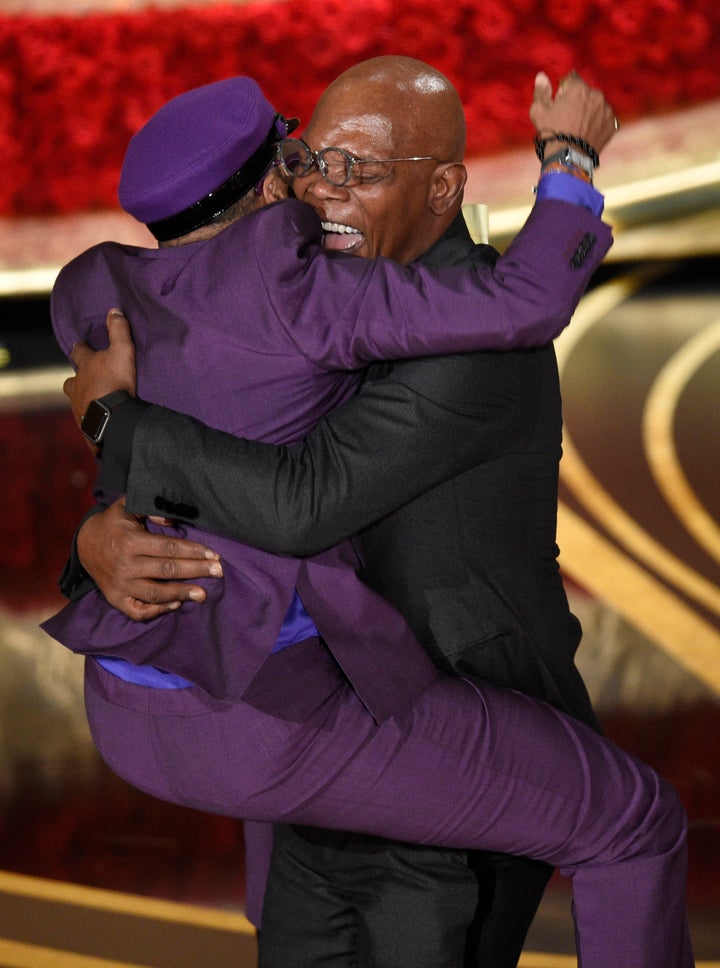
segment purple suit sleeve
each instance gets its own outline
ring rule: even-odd
[[[498,350],[544,345],[556,337],[568,323],[592,275],[613,242],[610,228],[596,216],[578,205],[552,199],[538,201],[520,233],[494,267],[458,267],[430,270],[420,266],[404,267],[383,259],[363,260],[356,257],[321,253],[316,243],[303,244],[304,221],[293,204],[279,205],[256,238],[256,257],[273,310],[298,350],[314,363],[328,369],[355,369],[373,361],[489,349]],[[280,230],[287,244],[279,248],[276,241]],[[281,228],[275,223],[281,216],[285,223]]]

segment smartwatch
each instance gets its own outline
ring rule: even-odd
[[[113,411],[131,396],[125,390],[118,390],[98,399],[91,401],[81,422],[81,430],[87,439],[97,446],[101,444]]]

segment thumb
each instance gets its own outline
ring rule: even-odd
[[[106,324],[108,331],[110,344],[133,344],[129,323],[123,312],[119,309],[113,308],[108,313],[106,317]]]
[[[548,104],[552,99],[552,87],[551,82],[547,74],[541,71],[536,74],[535,80],[533,101],[537,103]]]

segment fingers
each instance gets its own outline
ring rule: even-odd
[[[139,527],[114,528],[112,535],[101,522],[96,523],[92,517],[88,523],[100,535],[100,526],[111,539],[100,544],[96,537],[92,552],[98,572],[110,574],[125,598],[132,591],[132,596],[151,602],[166,601],[176,597],[186,600],[188,596],[172,595],[169,597],[155,590],[152,598],[144,597],[151,583],[162,582],[167,590],[167,583],[188,581],[204,578],[223,578],[223,567],[217,554],[201,544],[160,534],[152,534]],[[87,536],[82,550],[89,559],[91,555],[84,549],[91,536]],[[143,595],[134,583],[143,583]]]
[[[95,352],[83,341],[75,343],[71,352],[70,357],[74,365],[78,368],[87,360],[93,356]]]
[[[139,570],[143,573],[143,578],[115,575],[113,584],[105,590],[108,601],[134,621],[143,622],[168,612],[177,610],[186,602],[203,603],[207,597],[206,588],[188,582],[200,578],[222,578],[222,565],[216,560],[179,558],[145,557],[141,559],[134,558],[131,569],[134,575]]]
[[[145,622],[181,607],[179,603],[171,607],[151,606],[133,599],[128,599],[126,603],[120,603],[113,605],[117,610],[121,612],[134,622]]]
[[[141,580],[122,584],[121,593],[110,593],[107,597],[108,603],[135,622],[146,622],[163,614],[180,609],[185,602],[204,602],[207,596],[206,590],[200,586],[171,582],[165,583]]]
[[[179,609],[183,603],[179,601],[175,601],[157,605],[149,604],[141,600],[129,597],[114,603],[114,607],[134,622],[145,622],[158,617],[163,614]]]
[[[122,577],[135,578],[139,572],[145,578],[167,583],[192,580],[203,578],[223,578],[223,570],[221,561],[195,557],[178,557],[155,553],[144,546],[145,555],[134,554],[129,550],[132,542],[128,540],[125,545],[129,558]]]
[[[69,399],[76,422],[80,421],[91,401],[104,396],[116,390],[124,390],[134,397],[136,388],[135,349],[128,320],[120,309],[111,309],[106,316],[109,339],[109,345],[105,350],[95,351],[83,341],[72,346],[71,359],[76,369],[75,377],[66,380],[63,389]]]
[[[538,105],[549,107],[558,97],[567,92],[573,84],[577,84],[588,87],[577,71],[573,69],[559,81],[556,97],[553,98],[552,84],[549,77],[545,72],[541,71],[536,74],[535,81],[533,102]]]
[[[127,556],[148,559],[164,570],[162,574],[156,573],[151,577],[176,578],[173,569],[185,570],[184,578],[212,576],[219,578],[222,574],[222,567],[217,553],[202,544],[185,539],[172,537],[164,534],[155,534],[137,528],[123,532],[122,543],[115,551]]]
[[[558,93],[560,93],[568,88],[572,83],[578,83],[586,87],[588,86],[579,73],[574,69],[570,70],[560,81],[558,87]]]
[[[123,344],[128,345],[134,349],[129,323],[124,313],[119,308],[112,308],[108,313],[106,317],[106,324],[108,331],[110,344],[114,346],[119,346]]]
[[[207,597],[207,590],[201,586],[180,582],[159,582],[143,581],[134,583],[132,588],[133,596],[140,602],[157,607],[179,607],[182,602],[204,602]]]
[[[90,517],[84,522],[77,535],[77,550],[81,562],[109,603],[134,621],[144,621],[180,607],[185,602],[204,602],[207,596],[206,588],[193,583],[200,579],[222,578],[223,568],[218,555],[203,544],[167,535],[147,532],[140,519],[127,513],[122,497],[107,509]]]

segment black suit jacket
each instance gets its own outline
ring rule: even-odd
[[[451,451],[466,456],[460,471],[362,531],[366,581],[385,596],[407,617],[416,635],[439,666],[449,671],[478,677],[537,696],[598,728],[586,689],[574,661],[582,630],[570,611],[557,565],[556,518],[559,460],[561,455],[562,407],[555,354],[552,345],[539,349],[446,356],[373,367],[360,397],[348,406],[361,416],[364,396],[381,395],[386,399],[387,418],[375,440],[377,450],[400,471],[396,440],[401,432],[408,447],[420,435],[433,442],[439,462]],[[495,259],[494,249],[475,245],[459,220],[420,261],[433,267]],[[418,401],[413,420],[392,429],[393,411],[407,417],[406,392]],[[402,392],[402,412],[397,401]]]

